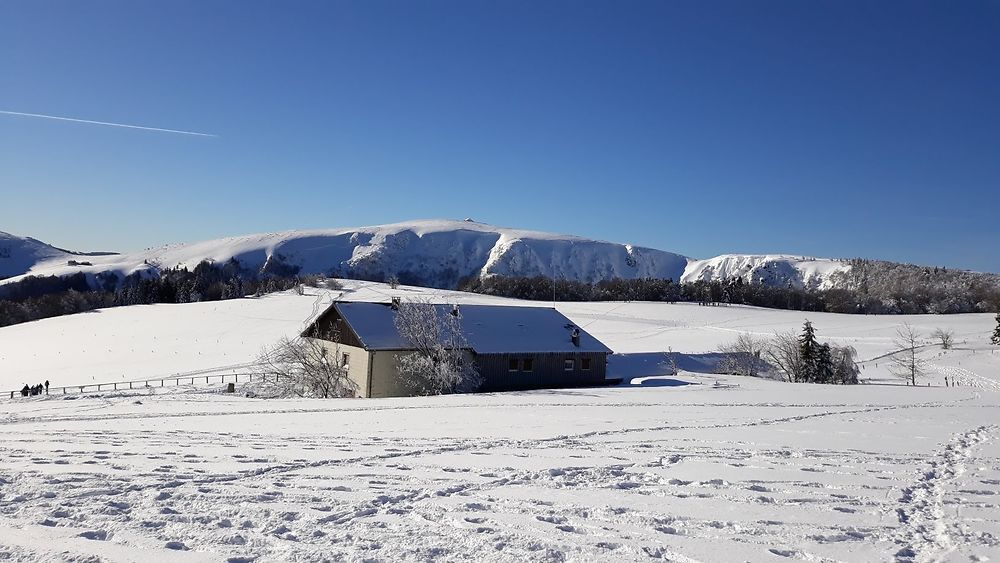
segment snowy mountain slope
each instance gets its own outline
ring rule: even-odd
[[[73,252],[58,248],[29,237],[20,237],[0,231],[0,280],[25,274],[40,264],[61,264],[68,267],[66,262],[73,260],[80,262],[92,261],[96,258],[106,258],[114,253],[97,252],[91,253]]]
[[[193,267],[203,260],[223,262],[235,257],[246,269],[294,269],[303,274],[322,274],[379,279],[397,276],[403,281],[438,287],[455,287],[463,277],[485,275],[552,276],[562,279],[593,281],[615,277],[628,278],[654,277],[680,279],[689,260],[684,256],[658,250],[555,234],[490,226],[470,221],[415,221],[405,223],[361,228],[283,232],[234,237],[188,244],[176,244],[123,255],[96,257],[88,260],[93,265],[69,266],[64,255],[37,255],[34,263],[22,263],[20,274],[47,275],[65,275],[80,271],[94,274],[109,270],[123,276],[139,271],[155,272],[158,268]]]
[[[67,257],[72,255],[66,252],[31,238],[22,238],[0,231],[0,279],[23,274],[39,263],[57,261],[61,260],[65,262]]]
[[[248,270],[327,275],[377,280],[397,276],[405,283],[443,288],[455,288],[461,279],[474,276],[544,276],[567,280],[592,282],[614,278],[666,278],[688,282],[737,278],[772,285],[827,289],[832,286],[831,274],[851,269],[845,261],[786,255],[751,255],[729,254],[700,261],[667,251],[542,232],[498,227],[470,221],[430,220],[356,228],[293,231],[247,235],[192,243],[174,244],[121,255],[87,255],[86,260],[35,240],[0,233],[0,277],[14,281],[21,275],[67,275],[79,272],[94,274],[110,271],[121,277],[140,271],[155,275],[159,268],[192,267],[203,261],[222,262],[235,258]]]
[[[784,286],[790,284],[795,287],[803,288],[826,289],[831,287],[831,274],[851,269],[848,264],[838,260],[786,255],[750,255],[728,254],[708,259],[691,261],[686,268],[681,282],[688,283],[700,280],[708,281],[741,278],[746,282],[755,282],[773,286]]]

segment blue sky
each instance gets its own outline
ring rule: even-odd
[[[726,252],[781,252],[839,257],[861,256],[1000,272],[1000,2],[705,1],[555,2],[521,1],[210,2],[7,1],[0,4],[0,109],[215,134],[209,138],[0,114],[0,229],[78,250],[133,250],[166,243],[287,229],[358,226],[425,218],[461,218],[651,246],[702,258]]]

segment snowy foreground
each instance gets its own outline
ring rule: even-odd
[[[938,326],[955,330],[959,349],[944,354],[930,345],[922,354],[932,365],[931,388],[894,385],[818,386],[690,373],[633,380],[619,387],[404,399],[263,401],[225,394],[213,385],[0,400],[0,559],[16,561],[162,561],[413,560],[590,561],[594,560],[757,561],[982,561],[1000,558],[1000,356],[986,344],[992,321],[985,315],[906,318],[921,330]],[[43,377],[81,383],[104,377],[129,379],[236,365],[282,334],[295,334],[327,294],[188,305],[131,307],[0,328],[0,381],[7,389]],[[650,353],[668,348],[696,357],[743,331],[798,330],[803,313],[681,305],[596,303],[559,305],[564,312],[619,352]],[[888,383],[884,360],[900,318],[809,315],[822,337],[854,344],[866,366],[862,377]],[[382,286],[357,284],[348,293],[360,299],[389,292]],[[945,373],[964,385],[940,387]]]

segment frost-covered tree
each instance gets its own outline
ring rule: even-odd
[[[800,346],[796,335],[792,332],[776,333],[770,346],[765,350],[764,354],[768,362],[776,368],[785,378],[789,382],[797,382],[802,381],[803,365]]]
[[[857,384],[860,371],[855,361],[857,351],[853,347],[847,346],[833,346],[831,350],[833,377],[834,375],[833,383],[846,384]]]
[[[333,335],[328,335],[321,340],[333,343],[333,350],[329,352],[319,339],[283,337],[276,345],[263,351],[258,358],[255,371],[259,377],[256,382],[251,382],[249,391],[258,396],[273,397],[301,397],[332,398],[357,396],[357,386],[348,376],[347,367],[336,343],[339,339]]]
[[[768,346],[767,341],[751,334],[741,333],[736,340],[728,344],[721,346],[719,350],[723,357],[719,364],[719,372],[747,376],[757,376],[768,368],[767,364],[762,358]]]
[[[399,376],[407,381],[418,391],[431,394],[474,392],[480,387],[482,380],[471,359],[461,323],[461,312],[457,306],[448,312],[426,300],[417,299],[399,303],[394,323],[400,335],[415,351],[400,357],[398,367]]]
[[[1000,345],[1000,312],[996,316],[997,325],[991,338],[991,343],[994,345]]]
[[[931,334],[931,337],[938,341],[941,345],[942,349],[947,350],[952,348],[954,340],[954,331],[942,329],[937,327]]]
[[[901,349],[890,356],[890,369],[893,373],[907,381],[912,385],[916,385],[916,380],[926,374],[926,363],[916,355],[920,340],[920,334],[910,325],[906,323],[897,329],[894,344]]]

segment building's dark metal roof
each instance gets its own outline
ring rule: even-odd
[[[462,329],[469,347],[479,354],[508,353],[613,353],[605,345],[584,330],[577,327],[566,317],[553,308],[485,305],[463,305],[459,308]],[[369,350],[408,350],[410,346],[400,335],[395,326],[396,311],[387,303],[353,302],[338,302],[333,304]],[[452,309],[452,305],[434,305],[439,314],[448,314]],[[575,347],[571,338],[572,329],[579,329],[580,345]]]

